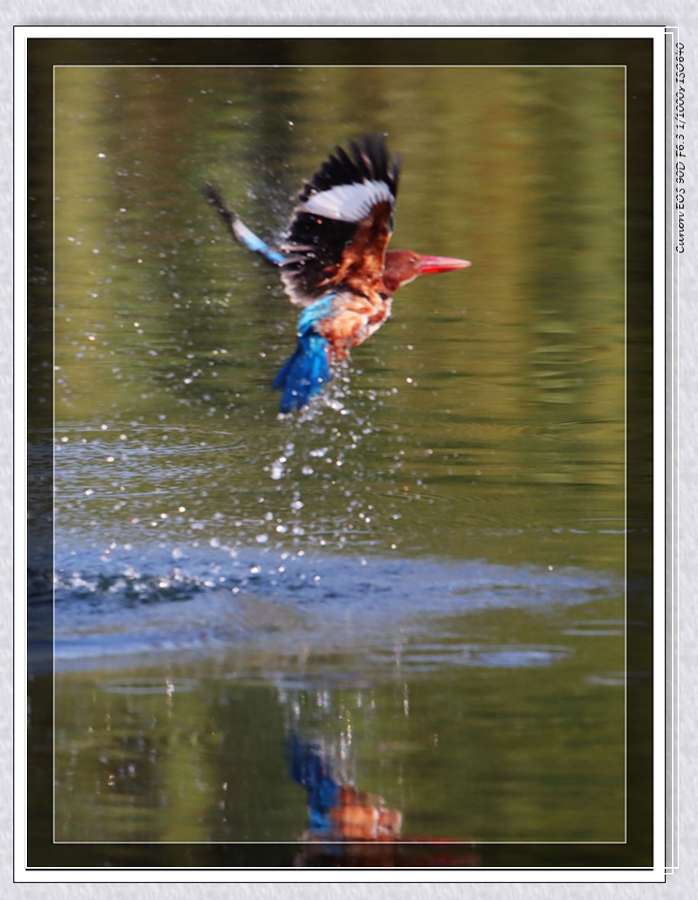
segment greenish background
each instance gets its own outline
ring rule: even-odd
[[[468,556],[540,564],[569,563],[622,572],[624,497],[624,208],[623,71],[619,68],[313,68],[112,69],[59,67],[56,76],[56,429],[63,460],[85,428],[105,431],[79,452],[80,466],[58,498],[62,514],[108,515],[107,534],[134,541],[153,535],[150,524],[128,525],[139,513],[174,518],[185,493],[210,535],[229,530],[231,509],[252,528],[261,496],[276,493],[274,519],[304,527],[334,543],[367,541],[381,551],[462,553],[467,534]],[[470,271],[423,278],[397,295],[393,320],[355,354],[347,417],[326,415],[310,424],[278,423],[268,382],[293,347],[297,311],[286,301],[276,276],[235,246],[199,193],[204,180],[216,181],[251,227],[270,239],[284,228],[295,191],[337,140],[380,128],[405,158],[394,245],[472,259]],[[136,458],[132,442],[167,461],[137,472],[142,484],[116,496]],[[314,478],[300,475],[311,451],[331,447],[332,472],[320,461]],[[293,445],[283,484],[274,485],[263,472]],[[352,540],[375,491],[385,499],[372,512],[370,534]],[[89,496],[94,450],[108,484]],[[301,491],[306,513],[294,517],[289,505]],[[175,533],[190,535],[189,515]],[[504,529],[506,541],[490,539]]]

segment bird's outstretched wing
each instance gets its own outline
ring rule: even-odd
[[[220,191],[211,183],[207,182],[204,186],[204,195],[220,215],[234,238],[250,250],[260,255],[269,263],[278,267],[285,259],[284,255],[272,248],[249,229],[228,207]]]
[[[392,232],[400,163],[399,156],[388,157],[385,139],[379,135],[370,135],[357,142],[350,142],[348,152],[338,147],[335,155],[331,155],[304,186],[286,238],[280,249],[285,257],[281,265],[281,278],[292,302],[303,307],[311,304],[329,291],[342,287],[362,293],[381,284],[386,248]]]

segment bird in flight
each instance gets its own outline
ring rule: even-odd
[[[271,388],[281,391],[280,412],[287,413],[304,408],[332,377],[332,367],[348,357],[350,350],[371,336],[390,315],[394,291],[421,275],[455,270],[469,266],[470,262],[456,258],[422,255],[408,250],[387,250],[393,228],[400,164],[397,154],[390,158],[383,135],[368,135],[358,142],[350,141],[348,152],[339,146],[305,184],[280,249],[274,250],[252,232],[227,207],[218,189],[207,183],[205,193],[238,241],[280,269],[281,279],[291,302],[304,309],[299,318],[296,349],[274,378]]]

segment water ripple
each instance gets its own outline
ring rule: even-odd
[[[621,593],[615,579],[577,569],[554,570],[495,565],[480,561],[453,563],[439,560],[293,554],[251,547],[241,552],[223,548],[187,549],[153,546],[146,550],[123,550],[106,557],[84,552],[56,560],[56,658],[59,662],[146,652],[237,645],[290,654],[364,652],[374,666],[394,666],[396,661],[416,672],[452,666],[522,667],[548,665],[566,656],[567,648],[547,645],[463,643],[454,638],[454,622],[467,615],[494,609],[529,610],[573,606]],[[620,623],[613,622],[613,632],[621,633]],[[573,626],[565,634],[584,630]],[[608,629],[590,629],[595,635]]]

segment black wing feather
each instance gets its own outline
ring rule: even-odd
[[[380,135],[366,135],[359,142],[351,141],[348,152],[339,146],[305,184],[299,195],[300,204],[296,211],[281,249],[287,258],[282,264],[282,279],[292,302],[305,307],[326,293],[341,265],[345,249],[351,245],[358,232],[361,221],[370,220],[373,213],[380,207],[380,215],[385,215],[388,208],[392,219],[399,178],[400,158],[396,155],[389,159],[385,138]],[[342,193],[334,211],[330,211],[320,195],[346,185],[348,190]],[[356,208],[352,204],[353,200],[350,186],[356,186]],[[303,209],[308,204],[316,208],[312,210]],[[387,229],[393,230],[390,220]]]

